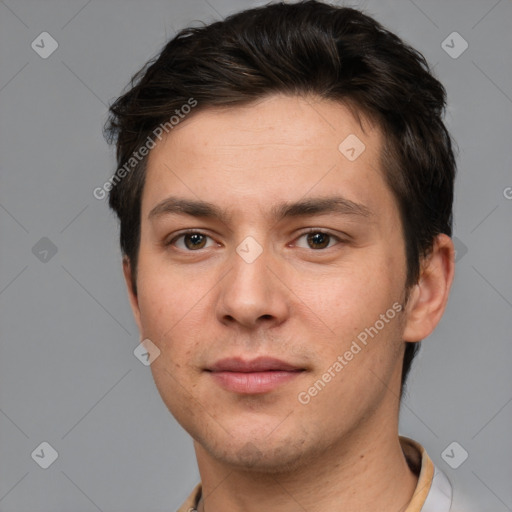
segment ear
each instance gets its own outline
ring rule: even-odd
[[[137,295],[134,291],[134,284],[133,280],[134,276],[132,270],[130,261],[127,256],[123,256],[123,272],[128,293],[130,303],[134,318],[137,325],[140,333],[142,333],[141,327],[140,312]]]
[[[406,308],[406,318],[403,336],[404,341],[413,342],[420,341],[430,335],[440,320],[444,312],[448,299],[454,275],[455,261],[455,252],[453,243],[450,237],[444,234],[436,236],[431,253],[422,261],[418,283],[412,287]]]

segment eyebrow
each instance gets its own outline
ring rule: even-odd
[[[341,196],[329,196],[304,199],[297,202],[284,202],[272,207],[269,215],[277,221],[287,218],[325,214],[332,214],[365,217],[370,217],[375,214],[366,206],[352,201]],[[188,199],[171,196],[157,204],[148,215],[148,219],[168,215],[186,215],[196,217],[218,219],[226,224],[230,222],[232,214],[214,204],[205,201]]]

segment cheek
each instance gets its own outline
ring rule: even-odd
[[[212,317],[211,290],[213,285],[209,281],[181,275],[175,268],[171,273],[169,268],[156,263],[150,265],[146,262],[145,270],[141,274],[139,293],[139,305],[143,338],[149,338],[160,350],[160,357],[151,365],[157,387],[162,390],[182,389],[178,384],[188,382],[187,386],[191,387],[195,378],[196,367],[205,348],[205,337],[210,331],[204,320]],[[168,402],[173,397],[168,397],[164,400]]]
[[[193,364],[201,350],[201,323],[198,318],[203,308],[198,296],[189,292],[186,288],[177,286],[175,280],[168,276],[145,273],[139,290],[139,305],[141,313],[141,322],[144,338],[149,338],[161,352],[150,367],[156,386],[164,403],[180,423],[186,418],[193,419],[195,411],[191,404],[195,403],[194,389],[196,385],[196,369]]]
[[[205,295],[208,289],[207,284],[182,272],[179,267],[174,267],[162,257],[154,255],[146,255],[141,252],[139,263],[139,268],[137,288],[142,327],[146,336],[152,335],[158,338],[166,337],[174,331],[180,328],[182,323],[186,323],[200,305],[199,299]]]
[[[372,372],[379,374],[381,369],[387,374],[396,363],[397,353],[401,345],[401,302],[405,273],[402,277],[398,261],[394,262],[380,253],[379,257],[370,258],[364,262],[360,261],[358,266],[352,265],[333,274],[301,285],[300,296],[308,307],[304,311],[311,319],[305,323],[311,334],[310,339],[315,339],[315,352],[321,362],[318,368],[319,375],[326,371],[342,356],[343,371],[336,372],[336,381],[346,393],[353,384],[358,388],[366,384],[365,378]],[[318,327],[317,336],[312,333],[312,324]],[[346,384],[341,384],[346,378]]]
[[[297,294],[311,310],[312,314],[317,314],[333,332],[346,332],[361,327],[361,322],[365,324],[372,323],[396,301],[400,301],[400,294],[402,289],[400,276],[396,277],[393,271],[393,263],[386,258],[366,258],[365,260],[336,270],[328,275],[297,283],[294,289],[300,290]]]

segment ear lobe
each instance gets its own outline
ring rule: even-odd
[[[138,298],[134,290],[133,274],[130,261],[127,256],[123,256],[123,272],[128,293],[129,300],[134,317],[136,323],[138,327],[140,333],[142,333],[141,326],[140,315],[140,311],[138,302]]]
[[[404,341],[413,342],[420,341],[430,335],[439,322],[445,310],[454,276],[455,258],[455,252],[453,243],[450,237],[444,234],[436,236],[431,252],[422,263],[418,283],[412,288],[406,310],[407,314],[403,336]]]

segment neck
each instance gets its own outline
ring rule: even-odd
[[[389,419],[379,424],[388,426],[369,433],[361,426],[351,434],[340,440],[338,444],[331,446],[327,452],[319,454],[288,473],[263,474],[244,469],[229,467],[212,458],[201,446],[194,443],[202,482],[203,498],[198,512],[221,512],[227,510],[234,512],[254,512],[263,510],[274,512],[294,512],[298,510],[318,511],[323,510],[339,510],[342,505],[343,512],[374,512],[377,507],[380,512],[393,512],[405,510],[415,490],[417,478],[410,470],[402,451],[397,434],[397,424],[389,425]]]

